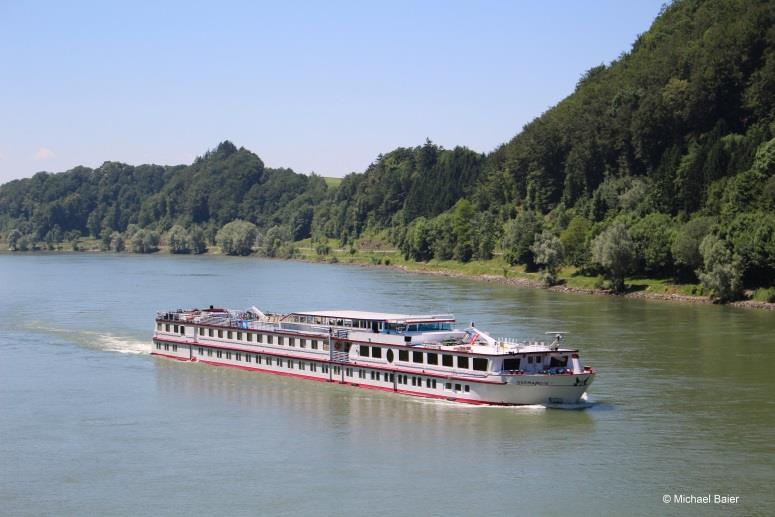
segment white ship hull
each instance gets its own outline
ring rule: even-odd
[[[349,357],[341,361],[332,361],[330,351],[323,350],[322,341],[317,350],[296,348],[289,350],[287,346],[260,346],[235,340],[201,337],[195,331],[182,335],[156,330],[152,355],[180,360],[319,381],[336,383],[357,387],[414,396],[438,399],[459,403],[495,405],[577,405],[595,377],[591,368],[574,374],[480,373],[425,365],[421,368],[395,361],[388,363],[383,356],[380,360],[361,358],[355,360]],[[278,334],[277,338],[285,336],[298,338],[298,334]],[[393,348],[397,357],[400,345]],[[390,344],[384,344],[383,349],[391,349]]]

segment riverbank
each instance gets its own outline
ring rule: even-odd
[[[309,241],[301,241],[297,247],[299,260],[320,263],[339,263],[371,267],[386,267],[408,272],[474,280],[524,288],[543,289],[564,293],[654,300],[696,304],[711,304],[715,303],[705,294],[702,284],[676,284],[664,279],[655,279],[632,277],[626,279],[626,293],[616,293],[604,287],[604,279],[599,276],[582,275],[576,268],[566,267],[560,270],[558,277],[558,285],[547,287],[542,284],[539,273],[526,272],[523,266],[511,266],[498,256],[486,261],[472,261],[467,263],[433,260],[423,263],[405,260],[397,249],[350,250],[329,248],[325,254],[319,254]],[[775,311],[775,303],[754,299],[757,293],[753,291],[746,293],[749,298],[726,304],[735,307]]]
[[[658,282],[665,286],[662,292],[653,291],[653,286],[646,286],[637,283],[638,279],[628,279],[626,293],[616,293],[608,289],[600,288],[576,287],[567,284],[567,278],[559,280],[564,283],[549,287],[544,286],[540,281],[514,273],[510,275],[500,276],[492,274],[468,274],[455,271],[434,268],[434,264],[423,264],[418,266],[389,264],[385,265],[363,263],[355,261],[347,261],[342,263],[376,268],[385,267],[400,270],[406,272],[441,276],[502,284],[521,288],[544,289],[556,292],[626,298],[632,298],[683,303],[700,304],[714,304],[708,296],[681,294],[680,289],[686,289],[687,285],[674,285]],[[750,299],[728,303],[727,305],[736,307],[775,311],[775,303]],[[300,259],[309,262],[328,262],[323,260],[307,259]],[[592,277],[583,277],[588,280]]]
[[[296,255],[290,259],[316,263],[343,264],[363,267],[390,268],[406,272],[466,279],[499,284],[522,288],[543,289],[564,293],[642,299],[697,304],[710,304],[715,303],[705,294],[702,284],[676,284],[664,279],[655,279],[631,277],[626,279],[626,293],[617,293],[605,288],[603,277],[583,275],[573,267],[562,268],[558,275],[559,284],[549,287],[544,286],[538,273],[526,272],[522,266],[511,266],[498,256],[488,261],[472,261],[467,263],[433,260],[422,263],[405,260],[397,249],[339,249],[328,247],[324,250],[314,247],[309,240],[296,243]],[[102,253],[96,240],[82,239],[78,251],[64,246],[54,250],[39,249],[22,253],[48,254],[55,253]],[[775,303],[757,299],[757,292],[749,291],[746,299],[726,304],[735,307],[775,311]],[[205,254],[210,255],[221,255],[220,249],[212,245]],[[155,254],[170,255],[169,248],[162,245]],[[9,251],[0,241],[0,253],[18,253]]]

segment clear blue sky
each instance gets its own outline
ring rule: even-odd
[[[0,183],[42,170],[63,171],[80,164],[95,167],[108,159],[132,163],[185,164],[226,138],[257,153],[267,165],[334,176],[362,170],[382,151],[421,144],[426,137],[448,148],[461,144],[485,153],[513,137],[524,124],[570,93],[581,74],[590,67],[613,60],[650,26],[663,1],[515,1],[256,2],[12,2],[0,0]]]

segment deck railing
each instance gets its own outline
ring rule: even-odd
[[[156,313],[156,320],[164,321],[231,328],[237,329],[276,332],[282,330],[287,330],[319,336],[329,334],[328,327],[276,321],[262,321],[238,318],[227,312],[201,312],[180,310],[176,311],[160,311]]]

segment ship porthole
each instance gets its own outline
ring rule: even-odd
[[[387,361],[390,363],[392,363],[394,359],[394,354],[392,350],[393,349],[389,349],[387,353]]]

